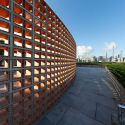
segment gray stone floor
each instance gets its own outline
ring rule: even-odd
[[[117,111],[116,104],[115,100],[113,98],[112,89],[109,83],[108,82],[105,69],[101,68],[77,67],[77,75],[76,79],[74,83],[69,89],[61,98],[53,108],[46,115],[37,125],[111,125],[111,115]]]

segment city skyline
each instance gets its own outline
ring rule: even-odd
[[[113,42],[116,46],[115,51],[115,55],[117,55],[121,53],[122,50],[123,56],[125,56],[125,51],[124,53],[125,47],[124,45],[125,41],[125,22],[125,13],[124,15],[125,9],[125,1],[123,0],[119,1],[115,0],[101,0],[103,1],[97,0],[79,0],[79,3],[78,0],[71,1],[71,0],[64,1],[60,0],[61,1],[55,0],[46,0],[46,1],[53,9],[57,14],[64,22],[70,31],[73,35],[76,41],[77,45],[77,46],[81,46],[81,48],[86,48],[86,51],[89,46],[92,50],[91,49],[91,54],[97,56],[101,56],[99,55],[105,56],[106,53],[105,48],[110,48]],[[112,56],[112,51],[113,50],[109,49],[107,51],[109,56]]]

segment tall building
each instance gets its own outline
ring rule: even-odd
[[[76,67],[76,44],[72,36],[66,27],[60,19],[46,3],[44,0],[0,0],[0,43],[1,59],[2,65],[0,65],[0,125],[31,125],[41,118],[50,108],[56,101],[66,90],[70,86],[72,82],[75,77]]]

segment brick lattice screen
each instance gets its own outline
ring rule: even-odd
[[[72,82],[75,77],[76,69],[76,44],[72,36],[68,30],[63,23],[53,11],[43,0],[0,0],[0,125],[31,125],[42,117],[66,90],[70,86]]]

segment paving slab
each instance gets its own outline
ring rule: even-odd
[[[96,119],[97,120],[101,122],[106,125],[111,125],[111,116],[114,111],[114,110],[108,107],[101,104],[98,104],[97,106]]]
[[[70,108],[66,113],[65,115],[58,124],[59,125],[103,125],[103,124],[95,120],[91,119],[78,111],[72,108]]]
[[[61,102],[62,103],[58,103],[49,113],[47,113],[46,117],[49,121],[55,125],[59,122],[65,113],[70,107],[66,105]]]
[[[39,125],[55,125],[51,122],[50,122],[48,118],[45,117],[42,119],[43,120],[36,124]]]
[[[111,119],[112,113],[117,113],[117,105],[112,92],[112,89],[109,83],[108,83],[106,71],[104,68],[98,68],[82,67],[78,67],[77,70],[77,75],[76,79],[72,85],[64,95],[59,99],[57,103],[46,115],[37,125],[111,125]]]

